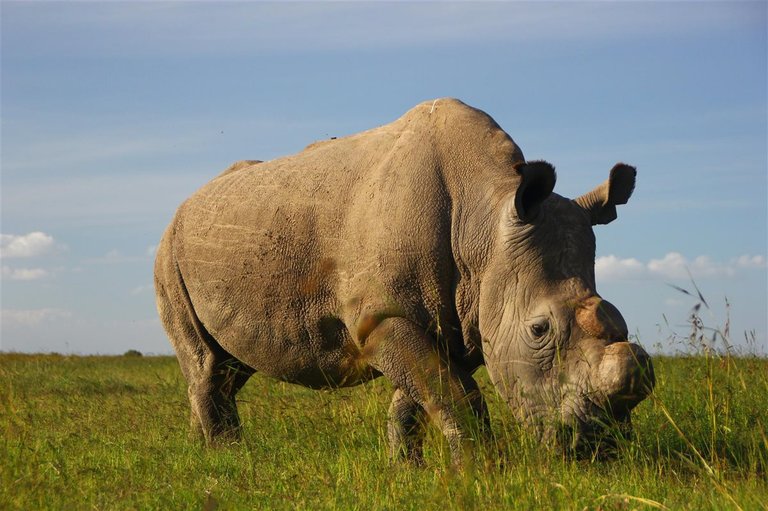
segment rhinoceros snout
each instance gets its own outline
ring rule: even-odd
[[[592,384],[604,405],[607,405],[616,417],[627,413],[650,394],[655,384],[655,375],[650,357],[644,349],[636,344],[628,342],[616,342],[606,346],[603,356],[596,368]]]

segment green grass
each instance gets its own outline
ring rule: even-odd
[[[457,473],[450,468],[446,445],[433,430],[427,441],[427,467],[415,468],[386,460],[385,424],[391,389],[383,379],[352,389],[330,392],[313,391],[255,376],[239,395],[245,440],[238,445],[208,450],[188,438],[188,410],[184,381],[173,357],[90,357],[0,354],[0,509],[421,509],[655,509],[767,509],[768,497],[768,359],[703,356],[654,359],[658,382],[654,397],[639,405],[634,417],[636,437],[624,445],[617,461],[571,461],[543,447],[516,425],[495,394],[483,370],[477,376],[489,400],[503,464],[494,457],[484,457],[473,472]]]

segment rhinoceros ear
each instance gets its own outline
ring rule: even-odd
[[[617,215],[615,206],[627,203],[635,187],[636,168],[622,163],[618,163],[612,168],[608,179],[593,190],[575,199],[576,203],[589,212],[593,225],[606,224],[616,219]]]
[[[515,207],[518,218],[522,221],[528,223],[535,219],[539,212],[541,203],[551,194],[556,182],[556,175],[554,167],[545,161],[522,162],[514,166],[515,170],[522,178],[515,194]]]

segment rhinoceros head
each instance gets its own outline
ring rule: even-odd
[[[635,187],[635,168],[619,163],[611,170],[609,179],[592,191],[574,200],[554,194],[555,170],[547,162],[528,162],[514,167],[521,179],[513,198],[507,198],[500,220],[493,254],[480,286],[479,325],[486,365],[496,388],[518,416],[547,438],[566,432],[567,443],[578,448],[593,445],[609,424],[619,424],[622,430],[628,430],[631,409],[650,394],[655,381],[650,358],[640,346],[629,342],[626,323],[618,310],[596,292],[594,267],[595,247],[592,225],[608,223],[616,218],[616,205],[626,203]]]

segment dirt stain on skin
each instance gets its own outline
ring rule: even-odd
[[[304,295],[312,295],[316,293],[323,284],[329,280],[330,275],[336,271],[337,265],[336,261],[332,258],[326,257],[321,259],[314,270],[306,274],[300,279],[298,288]]]

